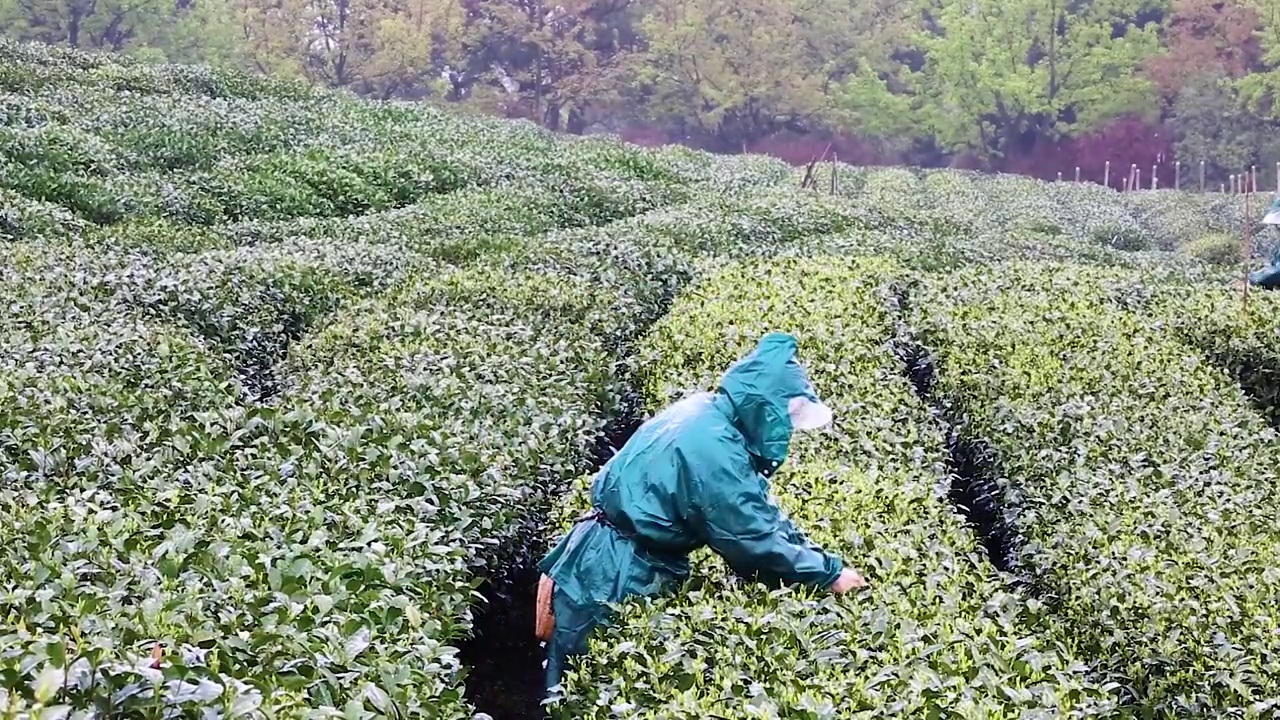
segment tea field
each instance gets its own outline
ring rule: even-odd
[[[1280,437],[1280,299],[1239,288],[1242,199],[1164,191],[1120,194],[1101,187],[948,171],[840,166],[834,194],[821,167],[817,191],[799,189],[802,172],[768,159],[631,147],[611,137],[578,137],[417,105],[362,101],[285,82],[0,41],[0,523],[0,710],[6,718],[404,718],[539,717],[536,666],[504,679],[503,653],[532,646],[530,562],[579,510],[589,476],[645,415],[688,391],[705,388],[766,330],[789,330],[837,418],[832,429],[799,438],[773,489],[796,523],[864,572],[871,588],[843,598],[742,582],[706,553],[684,594],[627,603],[546,710],[561,718],[1268,718],[1280,715]],[[1277,240],[1258,225],[1255,267]]]

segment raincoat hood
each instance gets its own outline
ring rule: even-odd
[[[796,359],[798,343],[795,337],[785,333],[773,332],[764,336],[752,352],[729,367],[719,383],[718,392],[727,398],[733,407],[734,424],[743,435],[759,471],[767,476],[776,471],[786,460],[794,427],[789,410],[791,399],[799,397],[814,403],[821,403],[805,371]]]

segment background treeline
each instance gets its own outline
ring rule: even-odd
[[[558,0],[0,0],[0,30],[11,36],[88,49],[103,49],[167,61],[231,65],[309,80],[372,97],[449,101],[479,111],[527,118],[551,129],[573,133],[612,132],[642,143],[680,142],[720,152],[755,151],[803,162],[831,145],[842,161],[993,169],[1052,177],[1080,166],[1083,178],[1101,181],[1105,161],[1112,160],[1115,186],[1131,162],[1143,167],[1146,186],[1152,165],[1160,165],[1160,184],[1172,184],[1174,158],[1184,163],[1183,185],[1196,184],[1202,159],[1212,186],[1253,164],[1266,174],[1280,159],[1275,91],[1280,83],[1280,0]]]

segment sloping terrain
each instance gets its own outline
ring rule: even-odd
[[[643,417],[684,392],[705,387],[767,329],[791,331],[838,416],[835,428],[800,441],[775,490],[800,525],[868,574],[871,590],[845,599],[748,585],[702,554],[689,593],[631,604],[570,675],[556,713],[565,717],[1270,717],[1280,700],[1276,471],[1277,300],[1256,291],[1242,307],[1234,268],[1190,246],[1241,229],[1234,199],[1163,192],[1118,194],[1099,187],[953,172],[844,168],[836,195],[801,190],[792,169],[766,159],[635,148],[609,138],[574,138],[415,105],[373,103],[246,76],[0,43],[0,563],[11,582],[0,596],[0,696],[17,716],[276,717],[536,717],[540,677],[530,621],[531,563],[581,502],[582,485]]]

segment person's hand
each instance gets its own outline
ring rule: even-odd
[[[868,587],[865,579],[857,572],[851,569],[845,568],[841,572],[836,581],[831,585],[831,591],[837,594],[843,594],[855,589]]]

